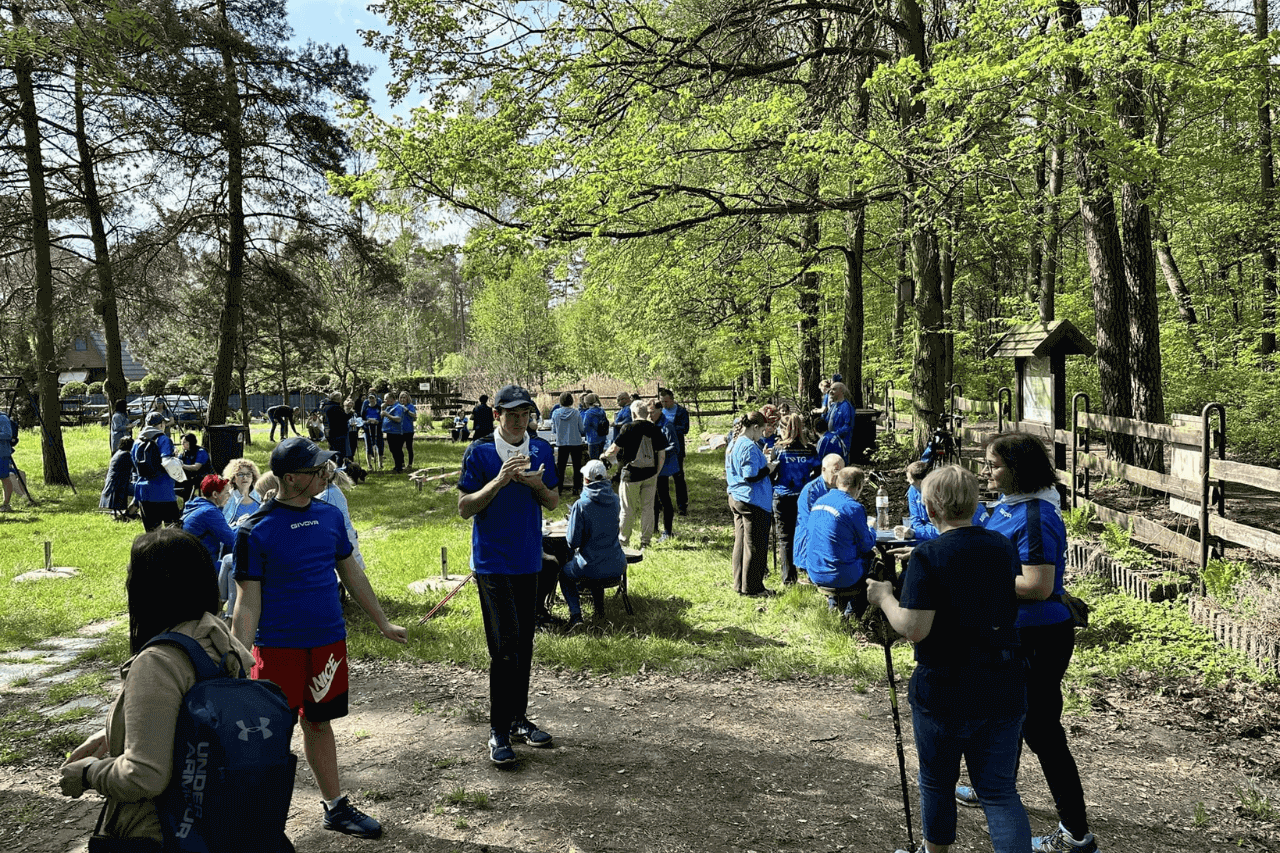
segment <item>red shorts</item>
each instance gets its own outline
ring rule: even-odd
[[[251,678],[272,681],[282,689],[291,708],[300,712],[303,718],[312,722],[323,722],[346,716],[348,712],[348,670],[345,639],[326,646],[308,649],[253,646],[254,665],[251,672]]]

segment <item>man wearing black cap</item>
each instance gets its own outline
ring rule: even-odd
[[[471,415],[473,431],[476,441],[493,433],[494,429],[494,411],[489,405],[488,395],[481,394],[478,405],[473,408]]]
[[[146,424],[131,452],[135,470],[138,475],[135,491],[145,531],[150,532],[164,525],[176,524],[181,518],[180,510],[176,501],[175,481],[162,466],[162,459],[175,456],[173,442],[163,431],[167,422],[164,413],[154,410],[146,417]]]
[[[526,431],[536,405],[528,391],[512,384],[498,392],[493,406],[498,419],[498,431],[472,442],[464,453],[458,507],[462,519],[473,518],[472,560],[490,657],[490,757],[495,764],[504,765],[517,761],[511,743],[512,738],[536,747],[551,747],[552,737],[527,719],[527,711],[538,580],[542,564],[542,508],[554,509],[559,501],[551,444]]]
[[[277,494],[239,524],[235,547],[235,578],[238,590],[232,632],[254,652],[253,678],[269,679],[282,688],[292,708],[300,712],[305,754],[324,800],[324,828],[364,838],[380,837],[381,824],[352,805],[340,789],[335,737],[330,721],[346,715],[348,679],[344,620],[339,597],[338,578],[386,638],[406,643],[407,630],[388,621],[362,568],[354,558],[341,511],[325,502],[311,500],[327,487],[326,469],[334,463],[335,452],[323,450],[308,438],[294,437],[281,441],[272,452],[269,466],[281,483]]]

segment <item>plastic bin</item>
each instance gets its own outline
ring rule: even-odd
[[[204,447],[208,451],[214,472],[220,475],[228,462],[243,456],[245,443],[244,436],[245,426],[229,424],[206,427],[204,435]]]

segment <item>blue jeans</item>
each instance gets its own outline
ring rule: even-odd
[[[964,756],[972,784],[980,799],[987,819],[992,843],[996,853],[1027,853],[1031,844],[1029,821],[1015,785],[1023,716],[970,719],[931,715],[927,710],[913,706],[913,725],[920,769],[918,778],[924,838],[935,844],[953,844],[956,839],[956,815],[955,786],[959,778],[960,760]]]

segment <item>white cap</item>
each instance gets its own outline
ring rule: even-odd
[[[589,482],[609,479],[605,464],[598,459],[594,459],[587,462],[583,470],[584,478]]]

